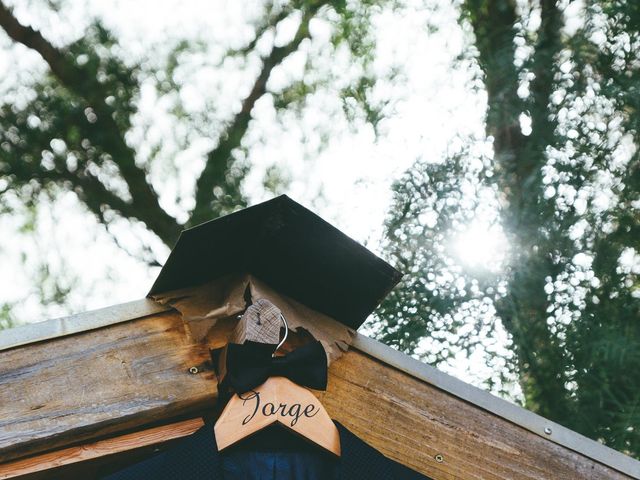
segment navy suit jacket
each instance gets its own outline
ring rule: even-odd
[[[341,447],[341,457],[336,458],[286,432],[289,439],[299,445],[304,443],[308,447],[296,448],[292,451],[282,450],[280,441],[271,442],[272,448],[267,451],[254,451],[249,438],[239,443],[240,448],[218,453],[212,422],[207,422],[204,426],[166,451],[104,478],[104,480],[170,480],[360,480],[408,480],[431,479],[389,459],[354,435],[339,423],[335,422],[339,432]]]

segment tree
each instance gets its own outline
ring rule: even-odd
[[[112,227],[123,220],[141,226],[168,247],[173,245],[182,229],[244,207],[248,201],[243,185],[251,166],[251,123],[257,103],[269,104],[282,123],[305,114],[307,99],[322,93],[342,103],[344,117],[353,121],[377,122],[377,105],[367,99],[372,81],[373,36],[370,31],[369,17],[385,2],[378,0],[353,3],[340,0],[305,0],[288,2],[264,2],[261,11],[248,15],[247,26],[253,27],[253,36],[245,45],[220,46],[173,38],[171,48],[153,49],[143,58],[132,56],[98,17],[90,22],[81,36],[69,42],[52,39],[20,19],[13,9],[0,1],[0,26],[14,46],[37,53],[44,62],[36,65],[26,86],[16,82],[4,91],[0,107],[0,209],[13,212],[18,206],[29,211],[37,210],[45,199],[54,199],[69,191],[112,233]],[[229,110],[225,103],[202,92],[200,102],[205,107],[196,114],[186,108],[180,94],[183,88],[184,69],[213,69],[219,75],[255,74],[251,82],[234,90],[242,93]],[[162,142],[142,142],[136,132],[143,87],[153,91],[158,104],[167,103],[166,114],[174,123],[178,148],[169,151]],[[184,165],[174,154],[204,141],[208,146],[194,171],[185,181],[193,185],[188,192],[167,193],[167,181],[183,176]],[[295,54],[303,58],[303,71],[274,86],[271,78]],[[150,265],[158,265],[158,254],[144,237],[133,254]],[[268,170],[264,182],[267,188],[280,189],[287,176],[274,167]],[[341,56],[351,67],[348,72],[326,66],[331,57]],[[315,22],[329,30],[325,39],[314,40],[310,26]],[[58,10],[75,8],[73,2],[48,2]],[[293,31],[288,36],[279,32],[293,25]],[[57,294],[50,300],[63,301]]]
[[[433,164],[420,159],[394,187],[394,202],[387,221],[387,247],[390,256],[407,274],[400,287],[384,302],[377,315],[385,320],[374,325],[379,338],[406,351],[421,353],[428,361],[443,365],[460,351],[470,353],[480,349],[495,369],[488,387],[507,391],[509,378],[517,378],[527,408],[633,456],[640,456],[640,253],[640,95],[640,4],[626,0],[577,2],[489,0],[466,0],[460,5],[462,26],[469,31],[469,55],[460,60],[476,66],[475,84],[486,96],[486,138],[469,138],[445,161]],[[445,245],[474,220],[486,226],[498,223],[510,245],[504,269],[467,268]],[[509,339],[506,353],[493,346],[500,329],[506,330]]]

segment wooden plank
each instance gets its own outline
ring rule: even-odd
[[[196,410],[210,406],[215,396],[215,378],[208,363],[208,345],[196,345],[187,340],[180,316],[166,313],[9,351],[3,355],[0,377],[0,459],[14,458],[122,430],[172,416],[189,409]],[[331,416],[388,456],[437,479],[616,479],[631,478],[490,413],[357,350],[352,350],[330,367],[329,391],[318,394]],[[219,346],[232,325],[221,322],[208,340],[210,346]],[[191,364],[201,368],[198,375],[186,373]]]
[[[331,416],[386,455],[438,480],[451,479],[497,480],[516,479],[567,479],[620,479],[629,477],[536,435],[522,428],[482,410],[356,351],[351,351],[332,365],[328,392],[320,397]]]
[[[0,462],[122,431],[162,419],[189,413],[215,401],[215,375],[210,371],[195,375],[189,374],[189,367],[207,361],[209,357],[207,346],[191,344],[186,335],[180,315],[173,311],[136,320],[2,352],[0,367]]]
[[[10,462],[0,465],[0,480],[3,480],[94,459],[180,438],[191,434],[204,425],[204,421],[200,417],[144,430],[120,436],[69,448]]]
[[[370,338],[359,334],[354,340],[353,347],[389,365],[454,396],[513,423],[542,437],[619,471],[640,478],[640,462],[613,449],[536,414],[532,412],[453,377],[425,363],[419,361]]]
[[[461,381],[427,364],[418,361],[373,339],[357,334],[354,340],[353,347],[416,378],[537,434],[542,437],[634,477],[640,477],[640,462],[619,452],[537,415],[523,408],[494,396],[467,383]],[[90,330],[170,310],[171,307],[158,304],[148,299],[142,299],[136,301],[70,316],[0,331],[0,350],[14,348],[18,346]]]
[[[0,331],[0,351],[9,349],[28,344],[91,330],[134,319],[149,315],[171,310],[171,307],[157,303],[150,299],[144,298],[138,300],[99,309],[35,323],[21,325]]]

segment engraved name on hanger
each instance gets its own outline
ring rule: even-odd
[[[300,418],[313,418],[319,411],[314,404],[307,404],[303,406],[301,403],[295,403],[289,404],[281,402],[277,405],[272,402],[266,402],[261,405],[261,401],[260,392],[256,391],[252,391],[238,396],[242,401],[243,406],[247,405],[252,411],[242,420],[242,425],[247,425],[258,413],[265,417],[275,416],[286,417],[291,417],[290,426],[294,427]]]

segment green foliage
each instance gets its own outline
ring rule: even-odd
[[[638,2],[587,2],[582,27],[572,33],[562,31],[566,18],[557,2],[546,0],[518,11],[508,0],[469,0],[462,7],[462,22],[468,22],[475,36],[469,49],[479,68],[487,99],[486,131],[493,148],[493,157],[480,154],[484,140],[467,139],[463,150],[440,164],[418,161],[394,187],[394,202],[387,224],[388,253],[407,275],[398,290],[387,299],[378,312],[383,321],[372,326],[382,339],[437,364],[449,362],[457,351],[473,352],[480,347],[495,372],[488,381],[496,391],[509,392],[508,380],[516,377],[528,408],[626,453],[640,457],[640,196],[640,126],[639,122],[640,46]],[[480,208],[488,202],[498,202],[499,222],[510,246],[504,267],[493,271],[468,268],[446,248],[455,234],[476,218],[487,218]],[[508,333],[508,351],[486,347],[502,328]],[[536,14],[542,19],[539,26],[529,27]],[[523,118],[531,124],[529,128],[520,126]]]
[[[3,303],[0,307],[0,330],[14,327],[17,324],[12,314],[12,312],[14,305],[10,303]]]
[[[4,82],[0,110],[0,210],[15,216],[37,214],[39,207],[71,191],[91,215],[104,225],[118,246],[125,244],[113,233],[124,220],[134,228],[142,225],[164,245],[172,246],[182,229],[246,206],[250,198],[243,185],[252,168],[252,148],[257,145],[252,127],[254,107],[259,101],[270,102],[285,127],[306,114],[309,99],[319,92],[339,103],[346,98],[355,98],[346,121],[377,123],[380,116],[368,93],[376,86],[370,68],[376,50],[370,16],[389,2],[381,0],[366,2],[336,2],[312,0],[277,2],[266,0],[260,9],[247,13],[246,25],[254,30],[253,38],[238,48],[221,47],[202,40],[175,36],[145,55],[133,56],[99,18],[90,23],[73,43],[64,44],[22,24],[20,19],[0,1],[0,24],[9,39],[40,54],[47,70],[34,69],[26,84]],[[193,112],[182,98],[190,71],[213,69],[218,77],[238,76],[238,70],[254,83],[237,90],[246,92],[231,102],[222,96],[234,91],[236,85],[216,97],[217,86],[202,94],[203,109]],[[46,261],[31,270],[33,281],[38,283],[40,304],[62,304],[72,285],[50,271]],[[174,138],[150,139],[155,121],[144,116],[143,89],[152,93],[175,131]],[[296,53],[308,56],[302,77],[294,77],[272,89],[270,75]],[[290,179],[280,165],[268,166],[262,183],[266,191],[281,192]],[[161,261],[146,240],[140,239],[142,245],[122,247],[153,267]],[[211,147],[200,153],[200,169],[183,163],[179,154],[205,142]],[[276,45],[271,38],[285,22],[298,26],[294,37]],[[348,75],[332,64],[332,55],[347,51],[353,67]],[[44,2],[56,23],[58,13],[78,5],[72,2],[58,0]],[[330,29],[325,41],[315,41],[309,27],[315,19]],[[332,124],[312,132],[326,139]],[[179,192],[165,193],[166,185],[180,185]],[[34,221],[32,232],[22,231],[24,235],[38,236]],[[42,2],[36,1],[27,8],[43,8]],[[198,172],[187,180],[183,171]],[[249,192],[258,197],[264,192]]]
[[[453,138],[449,157],[435,163],[420,159],[394,186],[394,202],[386,226],[388,255],[407,275],[377,311],[381,320],[368,326],[384,341],[435,364],[447,365],[461,356],[485,363],[495,372],[484,381],[489,389],[511,396],[516,381],[527,407],[620,450],[640,456],[640,198],[640,6],[628,0],[586,1],[580,27],[570,31],[564,9],[555,1],[468,0],[461,4],[461,23],[475,34],[460,62],[475,70],[474,86],[487,94],[486,138]],[[37,32],[15,27],[0,9],[1,24],[11,39],[39,52],[49,69],[26,85],[15,85],[0,101],[0,211],[24,216],[22,235],[37,235],[35,218],[41,201],[70,191],[107,227],[121,220],[143,224],[165,244],[172,245],[182,227],[228,213],[248,203],[244,182],[251,170],[253,108],[257,101],[269,101],[281,123],[303,118],[311,98],[329,93],[349,123],[377,127],[390,108],[377,87],[381,74],[376,68],[374,16],[395,3],[381,0],[349,1],[304,0],[289,2],[265,2],[249,23],[255,34],[246,44],[229,48],[213,59],[207,42],[174,39],[172,47],[145,60],[133,59],[101,21],[92,22],[78,41],[56,48]],[[206,98],[201,112],[190,111],[180,97],[190,68],[212,68],[221,76],[230,65],[251,72],[260,65],[249,91],[227,112],[220,98]],[[510,246],[502,265],[466,266],[452,246],[469,225],[480,220],[480,225],[500,227]],[[161,139],[145,147],[135,135],[143,87],[152,87],[177,132],[173,151]],[[178,178],[183,166],[174,153],[206,138],[212,146],[200,156],[202,168],[193,189],[160,199],[163,178]],[[34,293],[41,304],[64,304],[77,279],[60,279],[46,262],[33,262]],[[296,52],[306,56],[302,74],[273,88],[270,75]],[[272,164],[262,181],[265,191],[280,192],[290,180],[287,172]],[[297,31],[289,43],[268,46],[272,36],[284,22],[297,21]],[[328,42],[314,44],[310,26],[313,19],[329,27]],[[14,325],[13,304],[0,306],[0,329]],[[337,57],[349,59],[348,73],[332,64]],[[66,2],[47,2],[55,11],[63,11]],[[140,260],[152,264],[158,261],[151,253]],[[395,80],[402,70],[393,70],[386,80]],[[326,131],[315,131],[324,140]]]
[[[32,97],[29,101],[2,105],[0,112],[0,169],[16,194],[24,201],[37,202],[38,195],[54,185],[60,185],[73,189],[72,177],[85,175],[93,168],[100,168],[108,164],[116,166],[108,148],[112,140],[108,131],[96,122],[97,116],[91,105],[85,102],[50,74],[32,85]],[[120,129],[126,131],[130,126],[130,118],[134,111],[133,101],[137,93],[138,86],[135,77],[135,68],[128,67],[111,53],[116,47],[114,38],[97,22],[88,29],[85,37],[69,46],[66,55],[81,68],[85,78],[79,81],[80,89],[93,97],[92,79],[101,84],[110,94],[105,100],[112,110],[114,119]]]
[[[285,191],[291,182],[291,177],[286,171],[276,165],[273,165],[266,170],[263,182],[264,189],[274,195],[278,195]]]

